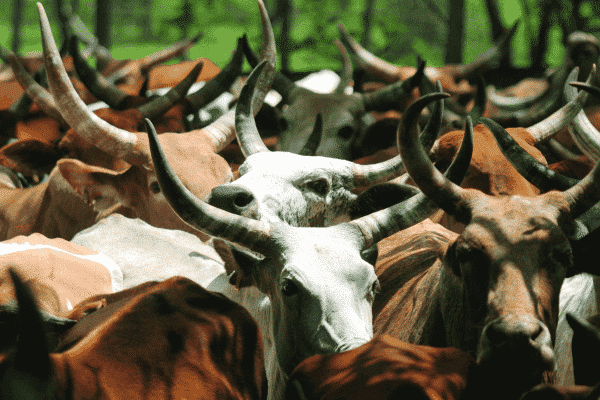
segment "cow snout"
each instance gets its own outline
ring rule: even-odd
[[[258,219],[259,214],[258,209],[258,204],[253,194],[245,187],[238,185],[221,185],[212,190],[208,200],[209,204],[229,212],[235,214],[250,218]]]
[[[520,370],[519,374],[532,377],[540,374],[544,371],[552,371],[554,360],[553,349],[550,332],[544,324],[533,316],[521,316],[509,315],[492,321],[484,328],[481,338],[478,362],[483,365],[487,364],[502,368],[502,366]]]

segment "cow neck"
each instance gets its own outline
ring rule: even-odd
[[[0,189],[0,198],[6,199],[7,207],[0,211],[3,221],[7,226],[0,232],[3,240],[20,235],[28,235],[35,232],[40,233],[49,238],[59,237],[69,240],[79,231],[92,225],[95,221],[97,214],[71,187],[62,177],[56,168],[51,174],[48,181],[28,189]]]

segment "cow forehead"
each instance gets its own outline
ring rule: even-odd
[[[458,241],[475,243],[493,253],[494,250],[510,251],[511,247],[518,243],[527,242],[529,247],[533,242],[557,244],[561,242],[566,242],[566,237],[559,226],[562,213],[562,205],[566,210],[567,205],[560,202],[561,197],[553,196],[553,200],[559,200],[550,204],[543,198],[531,198],[519,196],[508,196],[506,197],[486,197],[475,203],[472,211],[473,215],[470,223],[460,237]]]
[[[306,117],[306,114],[315,115],[320,112],[323,113],[324,123],[329,118],[335,117],[336,114],[345,111],[356,114],[364,111],[364,107],[360,101],[360,97],[356,95],[332,94],[323,94],[306,91],[302,91],[300,95],[293,100],[292,103],[283,109],[283,116],[293,122],[298,123],[302,123],[295,118]]]
[[[350,178],[353,176],[352,163],[348,161],[317,156],[306,156],[285,152],[260,152],[249,156],[243,164],[239,168],[241,179],[246,175],[251,173],[264,175],[265,177],[276,176],[283,180],[297,184],[304,181],[337,175]],[[244,182],[251,182],[249,177]]]
[[[306,282],[325,277],[338,280],[364,281],[375,277],[374,268],[360,257],[361,240],[358,233],[347,230],[324,228],[295,228],[295,234],[284,237],[285,249],[282,253],[284,263],[281,277],[296,277]]]

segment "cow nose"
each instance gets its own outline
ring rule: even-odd
[[[534,345],[538,338],[539,338],[543,331],[542,325],[536,321],[525,321],[505,319],[500,319],[494,321],[487,326],[485,334],[492,345],[495,346],[509,343],[513,345],[513,347],[530,345]]]
[[[481,342],[482,348],[481,360],[498,357],[503,358],[515,356],[529,358],[529,362],[551,369],[554,361],[554,357],[551,336],[549,330],[541,321],[536,318],[527,316],[518,316],[510,315],[490,322],[484,329]]]
[[[242,186],[236,185],[221,185],[212,190],[208,200],[209,204],[235,214],[244,216],[250,218],[258,219],[258,204],[251,191]]]

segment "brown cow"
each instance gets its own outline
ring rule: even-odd
[[[188,227],[172,211],[162,195],[154,174],[146,134],[139,132],[133,133],[116,128],[105,122],[89,111],[77,96],[67,78],[58,54],[43,7],[39,5],[43,43],[50,88],[57,102],[57,107],[79,136],[114,158],[129,163],[128,168],[119,171],[88,165],[78,160],[66,159],[59,161],[58,168],[52,171],[48,183],[37,187],[23,190],[3,189],[0,197],[6,204],[0,211],[0,238],[4,239],[21,234],[26,235],[36,231],[48,237],[61,237],[69,240],[76,232],[92,225],[102,213],[109,213],[120,204],[141,219],[157,227],[180,229],[194,233],[206,241],[208,237]],[[206,128],[189,132],[185,134],[165,133],[161,135],[160,140],[171,161],[183,178],[188,188],[201,198],[206,198],[213,187],[232,180],[231,171],[226,161],[216,153],[235,138],[234,115],[230,112]],[[271,66],[275,63],[274,39],[264,5],[258,0],[263,25],[264,57],[269,59]],[[267,90],[262,82],[260,96],[256,97],[256,110],[260,106]]]
[[[400,126],[400,151],[408,172],[419,188],[441,208],[467,226],[461,235],[447,233],[438,253],[420,271],[414,271],[396,279],[389,295],[382,299],[383,305],[375,305],[375,309],[384,310],[375,319],[374,327],[375,333],[391,324],[395,326],[395,337],[417,344],[456,347],[473,355],[489,379],[489,386],[498,397],[518,395],[551,374],[554,366],[553,344],[558,318],[559,292],[566,274],[572,271],[572,251],[567,237],[578,235],[576,219],[600,199],[600,163],[578,184],[563,192],[552,191],[534,198],[515,195],[493,197],[472,189],[463,189],[447,181],[433,166],[421,147],[417,147],[416,116],[426,104],[420,100],[409,107]],[[421,231],[422,240],[431,234]]]
[[[246,310],[220,295],[208,291],[186,278],[175,277],[163,282],[145,286],[113,308],[102,308],[91,314],[103,314],[103,323],[96,326],[77,345],[60,354],[48,354],[42,329],[33,300],[22,283],[13,271],[12,275],[19,301],[21,326],[26,327],[21,332],[16,351],[0,355],[0,388],[3,399],[44,398],[65,399],[111,398],[194,399],[265,399],[267,391],[261,335],[255,322]]]

